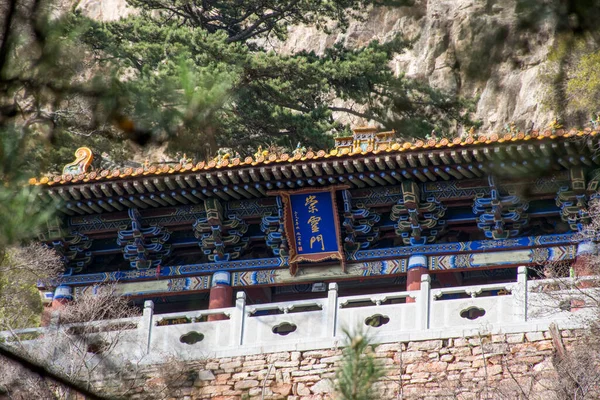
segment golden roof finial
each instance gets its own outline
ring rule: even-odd
[[[65,165],[62,171],[63,175],[73,175],[73,176],[86,173],[93,160],[93,154],[91,150],[87,147],[80,147],[74,153],[76,157],[74,161],[70,163]]]

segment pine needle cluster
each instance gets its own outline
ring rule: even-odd
[[[352,333],[346,330],[344,332],[348,346],[344,349],[340,366],[336,374],[336,391],[340,400],[373,400],[378,398],[377,394],[372,387],[378,380],[384,376],[384,370],[382,366],[369,351],[371,344],[370,338],[364,331],[358,330]]]

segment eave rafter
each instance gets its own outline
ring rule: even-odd
[[[421,142],[409,146],[389,147],[356,153],[344,154],[309,153],[292,157],[260,157],[258,161],[251,158],[229,161],[179,165],[172,169],[153,166],[146,170],[142,168],[119,171],[83,174],[76,177],[56,177],[52,180],[45,178],[34,183],[49,186],[42,196],[47,201],[63,201],[59,209],[70,216],[119,211],[125,208],[135,207],[140,209],[191,204],[199,204],[206,199],[215,198],[226,201],[264,197],[269,190],[327,186],[342,183],[355,189],[397,184],[405,179],[423,183],[428,182],[482,178],[493,173],[524,174],[550,169],[557,170],[575,167],[592,167],[600,165],[600,159],[594,151],[598,143],[597,137],[593,131],[586,138],[575,141],[566,137],[555,137],[549,134],[538,135],[537,139],[525,137],[499,138],[482,142],[468,141],[427,143]]]

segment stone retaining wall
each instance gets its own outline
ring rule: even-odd
[[[554,399],[558,382],[554,361],[555,345],[571,348],[578,337],[576,330],[564,330],[558,334],[553,342],[550,332],[490,335],[475,337],[373,345],[374,356],[386,367],[386,377],[375,386],[380,399],[446,398],[451,399],[502,398],[513,399],[526,392],[529,399]],[[146,399],[159,393],[162,398],[189,400],[203,399],[226,400],[261,399],[264,390],[264,399],[313,400],[333,399],[333,382],[337,365],[341,355],[341,348],[298,352],[285,352],[237,357],[186,363],[174,361],[143,371],[142,380],[139,374],[130,393],[132,399]]]

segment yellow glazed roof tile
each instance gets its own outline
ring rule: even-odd
[[[156,165],[134,168],[128,167],[122,170],[118,169],[105,169],[77,174],[68,174],[29,179],[29,184],[34,185],[59,185],[71,183],[108,180],[112,180],[143,175],[148,176],[167,174],[189,171],[209,171],[214,169],[229,168],[244,166],[257,166],[285,162],[293,163],[299,161],[326,159],[332,157],[341,157],[366,156],[370,154],[401,152],[412,150],[435,149],[439,150],[459,146],[465,146],[522,141],[550,139],[554,140],[561,137],[571,137],[594,136],[599,132],[589,129],[583,130],[576,130],[572,129],[568,131],[563,129],[538,131],[508,133],[500,135],[496,133],[486,136],[476,138],[470,135],[450,140],[446,138],[422,140],[418,139],[412,142],[381,144],[376,147],[370,145],[364,150],[351,151],[347,148],[338,148],[328,151],[322,150],[314,151],[310,150],[303,154],[299,152],[292,155],[285,153],[279,155],[272,153],[265,152],[257,157],[233,158],[216,159],[194,163],[190,162],[173,166],[163,165]]]

